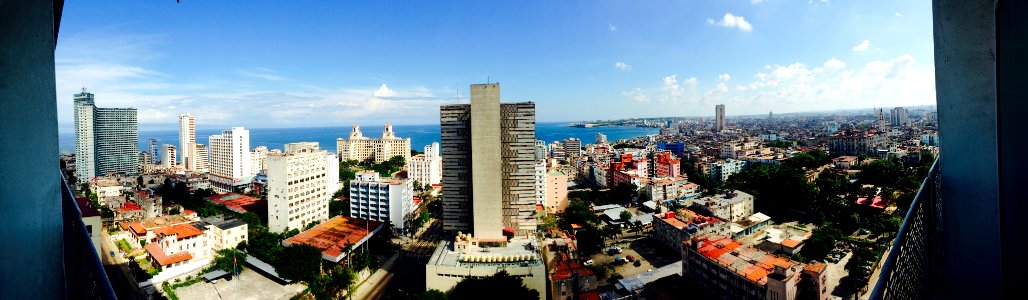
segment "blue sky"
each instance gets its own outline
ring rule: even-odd
[[[500,82],[504,101],[536,101],[538,121],[563,121],[640,117],[713,115],[715,104],[726,103],[728,115],[777,113],[865,107],[934,104],[934,76],[930,1],[887,0],[837,1],[812,0],[622,1],[211,1],[74,1],[66,3],[56,57],[60,121],[70,127],[72,95],[85,85],[94,93],[101,107],[136,107],[142,128],[175,124],[178,113],[193,113],[202,129],[232,126],[265,127],[342,126],[354,123],[437,124],[439,104],[465,102],[469,83]]]

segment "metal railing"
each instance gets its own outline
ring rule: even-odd
[[[75,197],[66,180],[63,176],[59,176],[62,182],[62,218],[63,222],[65,294],[68,299],[117,299],[107,275],[105,271],[85,225],[82,220],[81,212],[75,201]],[[102,228],[94,228],[94,230],[102,230]]]
[[[936,298],[932,287],[936,269],[935,255],[940,207],[939,194],[939,160],[936,160],[910,206],[880,272],[880,276],[871,293],[870,299],[931,299]]]

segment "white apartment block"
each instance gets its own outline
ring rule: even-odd
[[[414,210],[413,197],[413,187],[411,179],[384,179],[375,171],[362,171],[356,174],[356,179],[350,182],[350,217],[391,224],[393,228],[403,232]]]
[[[340,160],[358,160],[356,161],[372,160],[376,163],[388,160],[394,156],[403,156],[406,162],[410,160],[410,138],[397,138],[393,132],[391,124],[386,124],[381,139],[375,139],[364,137],[360,130],[360,126],[355,124],[352,128],[348,139],[337,138],[337,152]]]
[[[420,184],[440,184],[442,176],[442,158],[440,155],[440,148],[438,143],[434,143],[424,147],[424,153],[411,157],[408,163],[408,177],[414,179]]]
[[[546,175],[547,177],[546,160],[536,160],[534,168],[534,192],[535,204],[540,205],[545,205],[546,201]]]
[[[336,164],[335,157],[329,155],[327,151],[319,149],[318,142],[301,142],[286,144],[284,153],[269,153],[267,160],[268,196],[269,212],[268,219],[269,229],[273,232],[282,232],[294,229],[303,229],[307,224],[328,219],[328,201],[335,190],[330,190],[325,177],[331,178],[333,175],[338,181],[338,171],[334,174],[328,174],[330,164]]]
[[[170,168],[175,167],[175,164],[177,156],[177,149],[175,145],[163,144],[163,155],[162,160],[164,168]]]
[[[189,159],[184,159],[187,163],[184,167],[188,170],[199,172],[205,172],[209,169],[207,168],[209,157],[208,159],[209,152],[207,147],[203,144],[190,143],[190,150],[192,151],[183,151],[183,155],[187,152],[189,153]]]
[[[259,146],[252,149],[251,155],[251,169],[253,174],[257,174],[265,170],[266,170],[266,161],[269,151],[266,146]]]
[[[249,183],[253,175],[251,165],[249,131],[241,127],[234,127],[230,130],[227,130],[218,135],[209,136],[210,154],[210,160],[208,164],[212,186],[219,193],[231,192],[234,186],[242,184]]]
[[[183,114],[179,116],[179,148],[182,152],[180,155],[181,165],[188,170],[195,170],[196,162],[191,161],[192,157],[194,157],[196,140],[195,139],[195,118],[189,114]]]

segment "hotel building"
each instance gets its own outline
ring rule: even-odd
[[[383,131],[381,139],[376,139],[364,137],[358,124],[354,124],[349,135],[349,139],[337,138],[337,151],[340,161],[351,160],[361,161],[372,160],[376,163],[383,162],[395,156],[403,156],[406,162],[410,160],[410,138],[397,138],[393,132],[391,124],[386,124]]]
[[[334,156],[329,155],[327,151],[319,149],[317,142],[286,143],[284,154],[268,154],[267,162],[268,190],[268,222],[269,230],[273,232],[282,232],[294,229],[303,229],[306,224],[329,219],[328,202],[330,197],[335,191],[328,183],[332,177],[338,183],[338,171],[333,174],[329,174],[329,165],[337,165]]]

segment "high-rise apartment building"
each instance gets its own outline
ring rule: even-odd
[[[158,141],[152,138],[148,140],[148,154],[150,158],[150,162],[151,164],[155,164],[159,163],[159,155]]]
[[[533,150],[535,138],[535,104],[531,102],[500,104],[500,84],[473,84],[471,88],[471,104],[442,105],[440,109],[442,146],[443,164],[443,226],[445,230],[471,232],[476,236],[485,239],[501,239],[504,230],[513,231],[519,234],[535,232],[536,222],[533,215],[536,201],[533,173],[535,159]]]
[[[361,171],[356,174],[356,178],[350,182],[350,217],[391,224],[393,228],[403,232],[414,211],[413,196],[413,180],[405,179],[381,178],[376,171]]]
[[[909,111],[902,107],[896,107],[891,110],[890,118],[892,126],[903,126],[908,125],[909,121]]]
[[[716,105],[715,133],[716,132],[720,132],[725,129],[725,105],[721,104]]]
[[[574,162],[576,160],[581,157],[582,146],[581,141],[577,138],[568,138],[563,141],[564,152],[566,156],[568,161]]]
[[[284,153],[269,153],[267,158],[268,194],[268,222],[269,230],[273,232],[282,232],[294,229],[302,229],[309,223],[328,219],[328,201],[335,190],[329,188],[327,179],[334,175],[338,184],[338,174],[328,174],[330,164],[338,165],[335,156],[320,148],[317,142],[286,143]]]
[[[534,173],[535,201],[536,205],[541,205],[545,204],[546,198],[546,185],[547,167],[546,160],[536,160],[534,167]]]
[[[542,140],[536,140],[535,142],[534,149],[535,159],[540,160],[545,160],[547,157],[547,144]]]
[[[138,134],[137,111],[132,108],[99,108],[95,106],[93,93],[88,93],[84,87],[81,93],[74,95],[74,114],[76,130],[76,176],[81,183],[97,176],[104,176],[110,173],[121,173],[134,176],[139,170]]]
[[[209,158],[209,151],[206,145],[202,144],[192,143],[190,158],[186,161],[188,161],[187,169],[198,172],[206,172],[208,169],[207,165]]]
[[[220,193],[233,191],[235,186],[248,184],[252,179],[252,173],[250,153],[249,131],[241,127],[234,127],[230,130],[223,131],[221,134],[209,136],[209,159],[208,166],[212,188]]]
[[[175,167],[176,157],[177,159],[177,151],[176,146],[168,144],[164,144],[162,148],[163,155],[161,159],[164,167],[169,168]]]
[[[87,182],[92,178],[97,177],[96,170],[95,154],[94,115],[95,113],[94,94],[88,93],[84,87],[81,93],[74,95],[74,112],[76,140],[76,176],[79,182]]]
[[[410,160],[410,138],[397,138],[394,133],[391,124],[386,124],[383,131],[381,139],[376,139],[364,137],[358,124],[353,125],[348,139],[337,138],[337,152],[340,160],[354,160],[359,161],[372,160],[376,163],[383,162],[395,156],[403,156],[406,162]]]
[[[442,173],[442,159],[440,155],[440,145],[437,143],[433,143],[424,147],[424,153],[417,155],[411,157],[408,163],[408,176],[422,185],[427,184],[435,185],[441,183]]]
[[[195,144],[195,118],[189,114],[183,114],[179,116],[179,148],[182,153],[180,153],[181,165],[188,170],[194,170],[195,163],[190,161],[193,152],[195,152],[195,147],[192,145]]]
[[[602,133],[597,133],[596,138],[596,144],[602,144],[607,143],[607,136]]]
[[[251,169],[253,174],[257,174],[265,170],[266,170],[266,161],[269,151],[266,146],[259,146],[254,148],[251,152]]]

